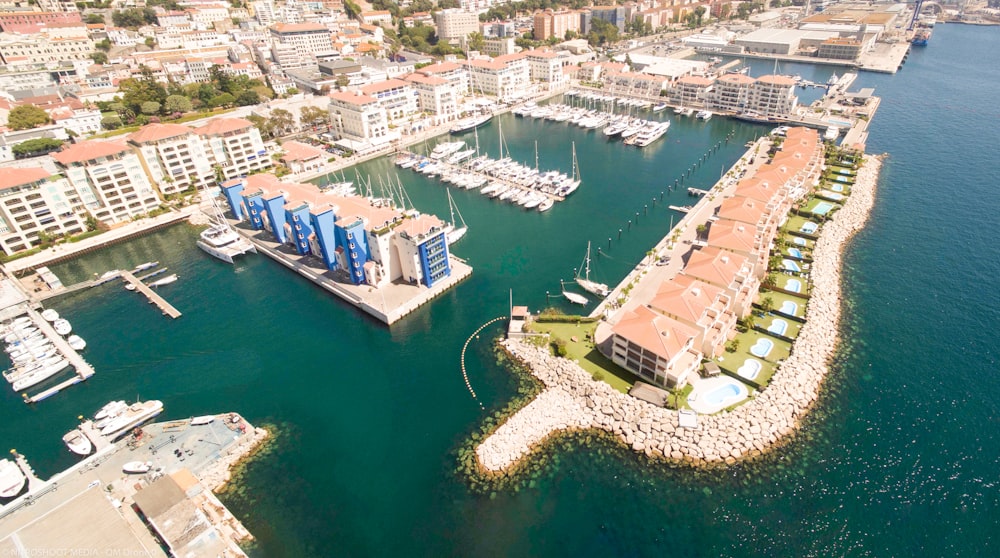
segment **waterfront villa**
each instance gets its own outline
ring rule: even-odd
[[[754,275],[752,263],[746,258],[734,253],[710,246],[692,252],[682,272],[684,274],[724,289],[732,301],[731,310],[739,317],[745,316],[749,312],[761,280]]]
[[[298,256],[311,256],[320,259],[328,270],[344,273],[352,284],[381,287],[398,280],[411,284],[431,287],[451,274],[444,222],[431,215],[405,215],[395,208],[358,196],[343,196],[319,190],[315,185],[280,182],[274,175],[260,174],[222,183],[222,190],[229,207],[236,219],[247,221],[253,230],[269,232],[279,243],[293,246]]]
[[[762,270],[766,270],[770,241],[765,242],[765,235],[759,234],[754,226],[742,222],[724,219],[719,219],[711,224],[708,233],[707,242],[708,246],[720,248],[747,257],[753,264],[759,276]]]
[[[662,282],[649,305],[652,310],[692,327],[697,331],[695,346],[700,348],[701,352],[710,357],[718,356],[736,325],[737,317],[729,308],[731,299],[723,289],[687,275],[679,275]]]
[[[612,329],[611,359],[616,364],[637,375],[658,385],[668,387],[683,387],[692,373],[698,370],[702,357],[696,346],[697,333],[695,329],[677,320],[656,313],[643,305],[626,313]]]

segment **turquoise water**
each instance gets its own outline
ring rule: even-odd
[[[738,136],[685,179],[693,186],[710,184],[760,129],[735,125],[720,117],[696,126],[677,120],[666,137],[646,150],[629,149],[564,124],[503,121],[504,136],[521,161],[532,161],[537,136],[542,168],[570,168],[569,142],[575,139],[585,184],[570,200],[543,214],[492,202],[473,192],[453,192],[471,231],[454,249],[477,269],[468,281],[391,329],[380,326],[263,257],[249,257],[232,269],[195,250],[193,229],[179,226],[54,268],[65,281],[156,258],[181,277],[163,293],[185,316],[171,322],[133,295],[110,286],[59,301],[54,305],[91,344],[86,355],[99,371],[94,378],[32,408],[8,390],[0,391],[0,439],[28,455],[43,476],[73,462],[59,440],[78,414],[91,412],[111,398],[161,398],[167,419],[232,409],[280,429],[274,452],[253,463],[238,490],[223,499],[259,538],[254,556],[730,556],[975,556],[997,554],[1000,382],[995,373],[1000,352],[993,333],[1000,323],[1000,251],[992,236],[996,205],[995,148],[1000,142],[995,86],[1000,80],[1000,66],[981,62],[1000,48],[1000,32],[991,28],[943,25],[926,49],[914,50],[902,72],[895,76],[862,74],[858,86],[874,86],[885,100],[872,126],[869,151],[889,153],[871,221],[846,253],[843,342],[822,398],[793,443],[763,462],[708,473],[649,463],[606,441],[576,449],[560,449],[532,486],[491,496],[471,494],[456,473],[454,452],[485,416],[466,390],[457,362],[464,339],[482,323],[505,312],[510,288],[516,300],[538,310],[582,262],[588,238],[607,253],[592,261],[592,278],[613,285],[669,226],[668,204],[689,204],[683,190],[654,198],[734,128]],[[488,410],[507,403],[515,387],[508,373],[494,364],[485,334],[470,344],[469,379]],[[446,215],[445,187],[399,171],[416,206]],[[386,162],[365,166],[375,177],[397,172]],[[495,146],[495,123],[479,136]]]
[[[833,208],[833,204],[828,202],[819,202],[812,211],[812,213],[822,215],[827,213]]]
[[[750,352],[754,355],[762,358],[767,356],[773,348],[774,344],[771,340],[764,338],[759,338],[750,349]]]
[[[716,406],[721,405],[728,400],[740,395],[741,391],[741,387],[733,383],[729,383],[707,393],[704,397],[707,403],[712,406]]]

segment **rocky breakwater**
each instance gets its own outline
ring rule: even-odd
[[[564,429],[598,428],[613,434],[634,450],[650,456],[697,464],[734,463],[741,458],[758,456],[790,434],[817,398],[836,345],[841,302],[840,281],[841,253],[846,241],[864,226],[873,204],[881,160],[867,156],[845,205],[824,226],[813,253],[811,297],[804,325],[790,355],[774,374],[767,390],[733,411],[710,416],[701,416],[695,429],[679,428],[677,411],[660,408],[616,391],[604,382],[596,381],[574,362],[551,355],[547,348],[540,348],[520,340],[508,340],[503,343],[511,354],[525,363],[546,388],[538,397],[511,417],[476,448],[477,461],[483,472],[493,474],[506,471],[526,457],[534,447],[556,431]]]

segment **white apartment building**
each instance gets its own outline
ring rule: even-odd
[[[89,212],[97,219],[109,224],[116,224],[130,220],[135,216],[144,214],[160,205],[160,199],[153,187],[139,157],[125,141],[85,141],[76,143],[52,156],[65,175],[70,187],[68,205],[78,213]]]
[[[360,144],[379,145],[386,143],[395,139],[399,134],[389,134],[387,113],[377,100],[360,92],[337,92],[330,94],[330,114],[333,134],[339,139],[343,139]]]
[[[101,124],[102,115],[99,110],[82,108],[78,109],[74,109],[67,107],[62,107],[49,111],[49,114],[55,124],[60,125],[80,136],[85,136],[89,134],[98,132],[102,129]]]
[[[268,155],[259,131],[250,121],[240,118],[214,118],[206,125],[193,130],[206,144],[206,150],[213,162],[221,170],[225,180],[244,176],[254,171],[261,171],[272,167],[271,159]]]
[[[710,96],[714,84],[713,80],[705,77],[697,76],[685,76],[678,79],[671,91],[671,97],[674,102],[683,106],[696,105],[703,105]]]
[[[562,71],[562,61],[556,52],[545,50],[530,50],[523,53],[528,63],[530,79],[537,82],[542,82],[552,84],[561,84],[568,81],[568,77]]]
[[[192,128],[178,124],[164,124],[154,123],[146,126],[128,136],[128,143],[137,149],[146,172],[164,196],[181,192],[191,187],[205,186],[215,181],[213,165],[214,161],[209,151]]]
[[[711,106],[716,109],[740,113],[749,110],[751,93],[757,80],[744,74],[734,73],[724,75],[716,79],[713,91]]]
[[[797,98],[794,93],[796,83],[792,78],[778,75],[768,75],[758,78],[752,89],[750,97],[750,108],[762,115],[771,116],[786,116],[792,113],[798,102]]]
[[[381,107],[385,110],[389,122],[395,124],[410,118],[418,112],[418,94],[409,82],[397,79],[390,79],[385,81],[374,83],[361,87],[361,92],[367,96],[376,99]]]
[[[200,5],[195,9],[189,10],[188,13],[191,20],[202,25],[207,28],[211,27],[216,21],[226,21],[231,19],[229,7],[221,5]]]
[[[432,119],[435,125],[454,120],[458,114],[459,96],[453,84],[447,80],[436,76],[429,76],[419,73],[414,73],[404,77],[417,93],[418,104],[420,110],[434,115]]]
[[[464,95],[470,90],[470,85],[469,74],[464,66],[453,62],[439,62],[415,71],[418,73],[426,76],[439,78],[443,79],[452,85],[457,94]]]
[[[522,53],[500,56],[492,60],[467,60],[465,65],[469,73],[470,89],[473,94],[482,94],[495,96],[502,101],[509,98],[517,98],[522,96],[530,83],[529,67],[526,59]]]
[[[437,35],[442,40],[447,41],[463,39],[473,32],[479,31],[479,21],[477,13],[454,8],[437,11],[434,15]]]
[[[66,198],[67,181],[59,176],[52,177],[50,172],[38,167],[22,168],[8,168],[0,171],[0,246],[5,254],[10,255],[29,248],[38,243],[41,230],[51,235],[76,234],[84,231],[85,226],[83,220],[73,212]]]
[[[303,23],[295,24],[280,23],[270,26],[270,34],[277,42],[293,46],[300,54],[315,57],[316,55],[330,53],[335,51],[333,43],[332,32],[324,25],[313,23]]]
[[[76,37],[54,38],[44,34],[22,35],[10,33],[0,33],[0,62],[10,67],[25,66],[72,60],[80,60],[89,59],[94,50],[94,42],[88,37]]]

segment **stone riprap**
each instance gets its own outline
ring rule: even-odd
[[[528,455],[533,448],[554,432],[567,429],[597,428],[612,433],[633,449],[648,456],[695,463],[733,463],[742,458],[758,456],[790,434],[817,398],[836,345],[841,305],[841,254],[846,241],[864,226],[874,202],[880,159],[867,155],[846,202],[823,227],[813,252],[811,296],[804,325],[789,356],[776,370],[767,389],[743,405],[729,412],[699,417],[697,429],[679,428],[677,411],[658,407],[619,392],[606,383],[595,380],[575,362],[552,355],[546,347],[537,347],[522,340],[510,339],[503,342],[508,352],[525,363],[546,388],[539,396],[508,419],[476,448],[477,461],[484,472],[493,474],[505,472]]]

